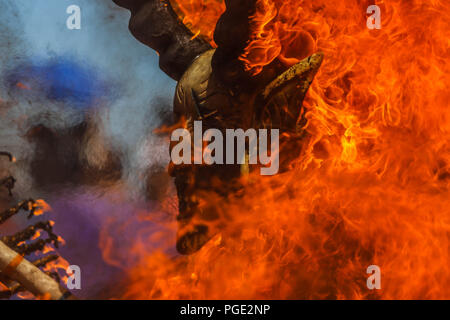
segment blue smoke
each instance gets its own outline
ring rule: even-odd
[[[26,95],[40,96],[53,101],[61,102],[65,105],[79,109],[87,109],[95,107],[100,100],[111,98],[111,90],[108,89],[110,85],[91,67],[85,64],[82,64],[68,57],[60,57],[60,58],[39,62],[28,62],[20,65],[9,71],[6,79],[7,85],[9,88]]]

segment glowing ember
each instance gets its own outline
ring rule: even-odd
[[[46,212],[51,211],[51,207],[45,201],[41,199],[37,200],[36,201],[33,205],[35,208],[34,215],[37,216],[44,214]]]
[[[67,283],[68,277],[67,273],[66,273],[70,264],[69,265],[68,261],[61,257],[57,257],[59,258],[46,264],[43,270],[50,273],[55,272],[62,276],[61,277],[61,282],[65,284]]]
[[[19,82],[15,85],[19,88],[25,90],[30,90],[30,87],[23,83]]]

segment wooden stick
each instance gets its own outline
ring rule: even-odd
[[[38,298],[53,300],[69,299],[70,293],[62,288],[55,280],[43,272],[37,267],[22,256],[11,249],[0,240],[0,272],[12,280],[16,281]]]

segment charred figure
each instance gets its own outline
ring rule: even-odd
[[[252,33],[252,25],[251,20],[255,13],[258,0],[225,0],[226,9],[219,19],[213,36],[218,48],[213,49],[209,43],[200,37],[194,37],[193,33],[181,22],[168,0],[112,0],[117,4],[132,11],[129,28],[135,38],[158,52],[160,57],[160,68],[178,83],[175,94],[173,112],[177,123],[191,132],[193,138],[194,122],[202,121],[203,130],[217,129],[225,133],[226,129],[279,129],[281,136],[290,140],[280,145],[289,145],[289,152],[280,151],[280,170],[286,168],[291,159],[296,158],[302,138],[304,122],[302,108],[303,99],[324,58],[321,53],[316,53],[292,66],[285,66],[280,60],[276,59],[265,67],[256,75],[248,70],[240,57],[249,43]],[[170,174],[174,177],[179,201],[177,249],[181,254],[191,254],[200,249],[214,234],[223,223],[212,223],[222,220],[217,201],[225,201],[228,196],[239,188],[239,179],[242,173],[249,170],[242,170],[242,165],[176,165],[172,163],[169,167]]]

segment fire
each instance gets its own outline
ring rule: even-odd
[[[35,207],[34,214],[36,216],[38,216],[43,214],[52,210],[49,204],[47,204],[44,200],[40,199],[37,199],[33,205],[34,209]]]
[[[337,2],[321,0],[259,0],[253,36],[241,58],[254,73],[276,58],[289,66],[316,51],[323,51],[325,60],[304,101],[307,121],[303,150],[292,171],[270,178],[251,176],[245,196],[220,205],[227,226],[193,256],[172,258],[161,252],[149,252],[141,239],[130,254],[140,262],[129,271],[129,285],[123,298],[212,299],[270,298],[277,299],[450,299],[450,188],[450,117],[448,111],[450,96],[450,6],[448,1],[403,0],[369,1],[346,0]],[[223,1],[201,1],[177,0],[177,10],[192,30],[211,40],[215,22],[224,9]],[[381,7],[382,29],[368,30],[366,8],[373,3]],[[366,268],[377,264],[381,270],[381,290],[368,290]]]
[[[200,35],[210,42],[213,47],[216,47],[213,39],[213,35],[218,18],[225,10],[225,4],[223,1],[197,0],[188,0],[186,1],[171,1],[172,6],[179,17],[182,17],[182,22],[193,31],[195,37]]]
[[[252,34],[248,45],[240,58],[244,63],[247,70],[254,75],[258,74],[264,66],[270,63],[280,55],[281,47],[280,38],[276,31],[277,31],[278,22],[275,20],[278,14],[276,3],[270,0],[262,0],[257,2],[256,12],[250,17]]]
[[[60,276],[62,284],[67,284],[68,276],[71,276],[71,274],[67,274],[67,271],[70,265],[68,261],[61,257],[57,257],[59,258],[46,264],[44,268],[42,269],[46,272],[51,273],[56,273]]]

